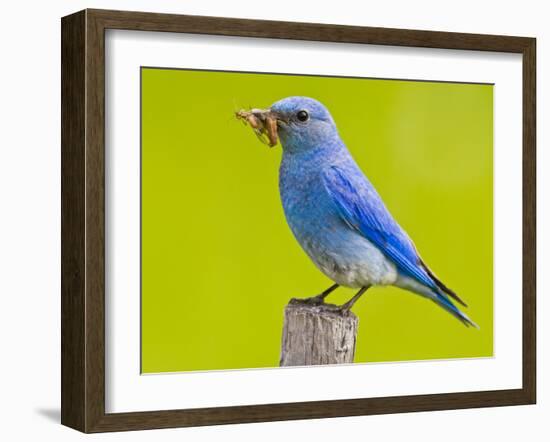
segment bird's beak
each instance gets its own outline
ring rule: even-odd
[[[236,117],[242,120],[249,125],[250,125],[260,140],[272,147],[276,145],[278,141],[278,124],[284,120],[275,112],[270,109],[252,109],[248,111],[242,110],[236,112]]]

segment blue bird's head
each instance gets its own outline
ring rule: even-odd
[[[298,153],[311,150],[325,146],[330,146],[332,141],[340,140],[334,121],[326,108],[317,100],[306,97],[295,96],[282,99],[272,104],[270,108],[265,110],[253,109],[248,112],[242,111],[236,115],[248,121],[258,134],[263,133],[267,134],[270,146],[274,146],[279,138],[285,153]]]
[[[278,131],[282,146],[285,151],[292,152],[298,152],[315,148],[321,145],[326,145],[329,140],[338,134],[334,121],[326,108],[319,101],[306,97],[288,97],[276,102],[271,106],[270,111],[277,120]]]

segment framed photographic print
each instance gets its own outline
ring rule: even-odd
[[[87,10],[62,18],[62,423],[85,432],[97,432],[528,404],[536,403],[535,308],[535,162],[535,39],[531,38],[98,10]]]

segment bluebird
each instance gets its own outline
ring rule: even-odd
[[[306,300],[310,304],[322,304],[327,296],[340,286],[358,289],[357,293],[339,308],[346,313],[371,286],[396,286],[427,298],[451,314],[467,326],[478,326],[450,300],[466,306],[463,300],[434,274],[421,258],[412,240],[393,218],[375,189],[363,173],[340,138],[335,123],[328,110],[317,100],[306,97],[288,97],[276,102],[267,110],[253,109],[248,112],[241,111],[236,115],[249,123],[259,136],[266,134],[271,147],[280,139],[283,150],[279,173],[279,190],[286,220],[297,241],[319,270],[335,283],[320,294]]]

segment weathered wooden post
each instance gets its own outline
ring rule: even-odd
[[[291,299],[290,303],[285,307],[280,366],[301,366],[352,363],[354,359],[356,339],[358,324],[358,318],[351,311],[342,311],[332,304],[325,304],[313,305],[301,299]]]

